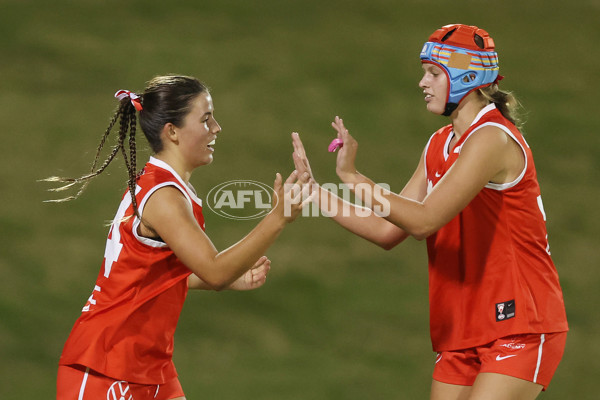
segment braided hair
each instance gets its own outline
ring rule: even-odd
[[[182,125],[185,117],[190,111],[192,101],[200,94],[208,91],[206,86],[193,77],[173,75],[155,77],[149,81],[143,95],[138,96],[134,94],[122,98],[105,131],[96,150],[96,154],[89,173],[76,178],[54,176],[41,180],[47,182],[59,182],[65,185],[55,188],[48,189],[53,192],[60,192],[79,185],[78,191],[73,195],[59,199],[47,200],[45,202],[64,202],[76,199],[83,193],[92,179],[104,172],[120,151],[128,172],[128,190],[130,194],[135,215],[140,218],[136,197],[136,183],[138,175],[136,161],[136,131],[137,123],[136,100],[140,111],[139,120],[143,132],[154,153],[160,152],[163,148],[161,133],[162,129],[166,123],[171,123],[178,127]],[[102,164],[98,167],[100,156],[110,134],[118,121],[119,125],[117,142]]]

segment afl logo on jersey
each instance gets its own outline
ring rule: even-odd
[[[109,400],[134,400],[129,387],[128,382],[124,381],[115,381],[110,387],[107,392],[106,399]]]

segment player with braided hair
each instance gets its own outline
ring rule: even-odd
[[[350,204],[323,189],[319,189],[320,206],[325,210],[351,208],[354,212],[332,215],[335,221],[350,231],[386,249],[392,248],[410,236],[427,241],[429,269],[430,330],[433,348],[436,354],[431,391],[431,400],[534,400],[548,385],[563,355],[568,327],[562,293],[556,269],[550,255],[543,206],[531,149],[517,126],[516,101],[513,95],[498,88],[498,59],[493,40],[486,31],[475,26],[453,24],[436,30],[422,48],[420,57],[424,74],[419,84],[424,94],[427,109],[432,113],[449,117],[450,123],[433,134],[426,145],[414,174],[401,192],[397,195],[385,190],[357,171],[355,164],[358,144],[337,116],[332,124],[337,132],[331,151],[341,144],[337,157],[336,171],[338,175],[355,193],[372,211]],[[304,148],[297,133],[293,133],[294,159],[297,171],[311,172]]]
[[[83,192],[92,179],[101,174],[105,170],[121,150],[129,175],[128,186],[130,190],[135,187],[136,147],[135,148],[136,118],[136,108],[128,101],[121,101],[99,143],[94,160],[91,167],[90,173],[77,178],[68,178],[55,176],[40,180],[47,182],[55,182],[66,183],[62,187],[48,189],[49,191],[56,192],[60,192],[71,188],[77,185],[80,185],[78,192],[74,195],[59,199],[49,200],[45,202],[61,202],[73,200],[79,197]],[[119,127],[117,143],[100,167],[96,169],[101,153],[108,138],[113,128],[118,121]],[[128,156],[125,141],[129,132],[129,154]]]
[[[104,259],[93,290],[68,338],[59,362],[56,397],[61,400],[132,399],[185,399],[172,359],[174,333],[188,288],[210,290],[248,290],[262,287],[270,267],[270,261],[263,254],[274,242],[285,226],[296,218],[309,195],[308,174],[299,175],[294,171],[283,186],[281,175],[276,175],[272,209],[248,235],[224,251],[217,251],[205,232],[202,202],[189,182],[192,173],[196,168],[212,163],[215,141],[222,129],[215,118],[212,98],[207,88],[195,78],[184,76],[159,76],[151,80],[142,96],[122,89],[115,94],[120,104],[101,140],[90,173],[79,178],[51,178],[47,180],[66,183],[59,191],[80,184],[78,194],[60,201],[73,199],[80,195],[92,178],[102,173],[118,153],[122,153],[128,172],[128,186],[111,226],[105,248]],[[140,172],[136,172],[136,124],[138,111],[141,128],[155,154]],[[118,142],[102,165],[96,168],[102,148],[117,120],[119,124]]]

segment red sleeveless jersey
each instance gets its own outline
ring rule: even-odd
[[[59,364],[64,365],[80,364],[113,378],[144,384],[161,384],[178,376],[172,361],[174,333],[187,292],[187,277],[192,273],[175,255],[164,242],[139,236],[137,230],[140,222],[138,218],[123,219],[134,214],[129,190],[124,195],[108,235],[103,263],[92,294],[75,324],[65,345]],[[147,199],[157,190],[166,186],[173,186],[181,191],[193,207],[193,212],[200,226],[204,229],[201,201],[169,165],[155,158],[150,158],[137,182],[136,198],[141,216]]]
[[[531,150],[519,130],[498,111],[491,103],[479,113],[470,127],[451,149],[450,142],[454,135],[451,125],[445,126],[431,136],[425,152],[425,165],[429,193],[460,155],[461,146],[483,126],[494,126],[502,130],[518,143],[525,157],[525,166],[519,177],[512,182],[503,184],[488,183],[456,217],[427,239],[429,267],[430,326],[433,349],[439,351],[457,350],[485,344],[499,338],[514,334],[559,332],[568,330],[563,298],[557,273],[549,251],[544,211]]]

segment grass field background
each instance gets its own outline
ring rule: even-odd
[[[121,160],[93,183],[79,200],[65,204],[46,204],[48,185],[35,181],[54,174],[76,175],[86,172],[117,101],[111,95],[120,88],[142,91],[146,81],[157,74],[174,73],[194,75],[211,86],[217,118],[223,129],[217,144],[214,163],[197,171],[191,180],[202,195],[219,183],[235,179],[250,179],[271,184],[276,171],[287,175],[292,168],[289,132],[300,131],[319,182],[338,182],[334,172],[335,157],[325,150],[334,133],[328,123],[340,114],[360,144],[358,170],[398,192],[412,173],[429,135],[447,120],[426,112],[418,84],[421,73],[418,54],[429,34],[442,25],[457,22],[477,25],[491,32],[500,55],[502,86],[515,92],[527,111],[524,133],[534,152],[547,215],[552,253],[561,278],[571,330],[562,364],[544,399],[597,399],[596,381],[600,373],[600,256],[597,230],[600,171],[600,121],[597,110],[599,83],[600,0],[497,1],[248,1],[184,1],[0,0],[0,119],[2,126],[0,241],[0,399],[53,399],[57,362],[67,335],[92,289],[103,255],[107,221],[113,217],[126,180]],[[427,399],[434,357],[429,340],[425,243],[409,240],[388,253],[354,236],[324,218],[305,218],[290,225],[268,254],[274,264],[266,287],[251,293],[190,292],[176,333],[175,360],[187,399]],[[206,210],[207,231],[219,250],[237,242],[255,223],[229,221]]]

